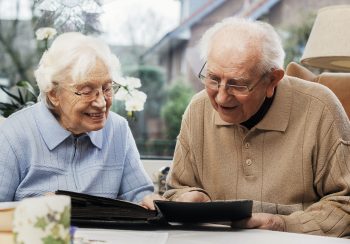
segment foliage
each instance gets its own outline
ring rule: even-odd
[[[5,86],[1,85],[0,84],[0,89],[7,94],[10,100],[11,101],[7,103],[5,102],[0,102],[0,111],[2,116],[7,117],[13,113],[23,108],[34,104],[37,100],[37,92],[33,87],[28,81],[19,81],[15,86],[10,89]]]
[[[165,120],[167,137],[170,139],[176,139],[177,136],[180,130],[182,116],[194,92],[192,88],[186,83],[181,80],[177,80],[170,88],[167,93],[167,99],[165,104],[162,109],[162,113],[161,114],[163,119]]]
[[[13,3],[17,7],[14,19],[0,19],[0,60],[0,77],[9,81],[10,86],[17,84],[12,89],[1,85],[1,88],[8,96],[10,103],[0,103],[0,114],[6,117],[12,113],[36,101],[35,96],[31,96],[30,88],[26,84],[35,84],[33,70],[38,63],[41,55],[47,48],[48,37],[43,41],[35,40],[35,32],[41,27],[54,27],[61,33],[68,30],[80,31],[84,33],[100,33],[100,28],[98,19],[100,12],[92,12],[86,13],[83,8],[79,16],[85,20],[75,24],[73,20],[80,21],[74,14],[69,15],[71,20],[62,18],[62,13],[73,13],[74,9],[69,7],[64,7],[63,1],[55,0],[55,5],[49,4],[53,1],[42,0],[30,1],[30,8],[32,15],[30,20],[20,19],[20,0],[14,0]],[[101,5],[101,0],[85,0],[86,3],[90,2],[95,4],[98,9]],[[56,8],[56,10],[50,11],[45,11],[43,7],[44,1],[49,8]],[[38,16],[38,10],[41,10],[41,15]],[[72,4],[72,0],[64,2]],[[82,8],[79,4],[76,8]],[[0,8],[3,7],[0,3]]]
[[[171,140],[159,139],[149,140],[137,139],[136,141],[137,147],[139,151],[142,156],[151,156],[149,157],[155,156],[155,157],[172,158],[174,151],[176,142],[175,140]]]
[[[51,26],[57,29],[59,33],[69,32],[73,31],[80,32],[85,34],[92,33],[101,34],[100,28],[101,29],[99,18],[100,15],[103,11],[101,6],[103,1],[99,0],[85,0],[73,1],[51,0],[35,0],[38,2],[36,10],[40,10],[41,14],[37,22],[37,27],[42,27]]]
[[[157,67],[153,66],[139,66],[135,67],[130,67],[124,70],[124,74],[130,76],[134,77],[138,77],[142,82],[142,92],[147,93],[147,100],[144,106],[144,111],[132,112],[132,117],[128,116],[128,114],[125,110],[124,104],[120,102],[115,100],[111,109],[129,120],[129,124],[132,130],[134,138],[145,141],[149,138],[147,127],[147,121],[150,119],[155,118],[153,119],[159,118],[161,106],[164,100],[164,93],[163,88],[165,80],[163,71]]]
[[[26,80],[34,83],[33,68],[38,63],[39,57],[36,48],[36,43],[34,39],[34,31],[36,20],[34,14],[31,20],[19,20],[20,13],[20,9],[16,8],[17,12],[13,14],[19,18],[15,19],[4,19],[0,18],[0,57],[1,61],[0,66],[0,76],[9,80],[10,85],[14,85],[18,80]],[[31,9],[33,12],[36,5],[35,0],[31,4]],[[19,6],[21,0],[13,0],[15,5]],[[5,7],[0,4],[0,9]]]
[[[291,62],[293,61],[295,62],[299,62],[303,53],[304,49],[312,28],[314,20],[315,20],[315,14],[310,14],[301,19],[303,19],[304,20],[297,25],[290,26],[285,30],[286,34],[283,40],[284,49],[286,53],[285,62],[286,65]]]
[[[150,134],[148,122],[151,120],[156,120],[161,124],[162,122],[160,118],[161,109],[164,104],[166,93],[164,88],[165,82],[165,78],[163,70],[155,66],[144,66],[142,65],[137,67],[129,67],[123,71],[127,75],[140,78],[142,81],[142,91],[147,94],[147,100],[144,106],[144,110],[140,112],[136,112],[134,118],[129,118],[129,124],[132,130],[138,148],[141,155],[146,156],[156,155],[159,156],[172,156],[176,141],[172,140],[158,139],[160,138],[164,138],[162,127],[156,128],[152,128],[157,130],[157,135],[155,136]],[[113,110],[125,117],[127,116],[122,103],[113,103]]]
[[[130,76],[137,77],[142,80],[143,87],[142,91],[147,94],[148,98],[145,107],[145,114],[147,114],[147,117],[151,117],[154,118],[159,117],[162,104],[164,100],[164,85],[165,81],[164,72],[160,68],[153,66],[142,65],[137,67],[132,67],[125,70],[125,73]]]

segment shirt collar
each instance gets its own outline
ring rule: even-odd
[[[36,107],[35,116],[36,122],[43,139],[50,150],[52,150],[69,137],[73,135],[62,127],[49,109],[41,102],[39,102]],[[102,129],[98,131],[94,131],[86,133],[90,139],[92,144],[100,149],[102,148],[102,137],[103,139]]]
[[[264,117],[255,127],[259,129],[266,130],[285,131],[288,125],[292,104],[292,92],[289,88],[289,82],[287,76],[279,82],[275,97],[268,112]],[[232,125],[234,124],[223,121],[216,110],[214,113],[214,121],[215,125]]]
[[[89,137],[93,145],[94,144],[97,148],[102,149],[103,134],[102,129],[103,131],[103,128],[97,131],[92,131],[87,133],[87,134]],[[106,123],[108,123],[108,117]]]

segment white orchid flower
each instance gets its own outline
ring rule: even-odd
[[[142,111],[144,108],[144,102],[141,101],[137,99],[130,99],[125,102],[125,107],[126,111],[130,112],[137,111]]]
[[[133,77],[126,77],[126,81],[127,85],[130,90],[134,89],[139,88],[141,87],[141,83],[140,79]]]
[[[125,102],[125,108],[129,116],[129,111],[132,117],[132,111],[140,111],[144,109],[144,103],[146,102],[147,96],[144,92],[137,90],[137,88],[141,87],[141,83],[140,79],[133,77],[122,77],[118,79],[118,84],[122,86],[120,88],[118,91],[115,95],[115,100],[120,100]]]
[[[138,90],[133,90],[131,93],[131,97],[134,99],[139,101],[145,103],[146,99],[147,99],[147,95],[143,92]]]
[[[129,96],[129,91],[123,86],[121,86],[118,91],[114,96],[114,97],[116,100],[120,100],[122,101],[127,100],[130,95]]]
[[[117,81],[118,84],[122,86],[121,87],[126,89],[127,87],[127,79],[126,79],[123,77],[119,77]]]
[[[40,28],[35,32],[36,36],[36,39],[39,40],[52,39],[57,33],[56,29],[49,27],[43,27],[45,28]]]

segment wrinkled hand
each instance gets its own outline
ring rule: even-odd
[[[147,209],[154,210],[155,210],[154,202],[152,201],[157,200],[166,200],[166,199],[158,194],[152,193],[153,194],[146,195],[143,199],[139,204],[143,207]]]
[[[259,229],[262,229],[278,231],[285,231],[285,225],[284,221],[280,216],[266,213],[254,213],[253,212],[252,217],[248,218],[238,221],[234,221],[231,226],[234,228]]]
[[[181,195],[175,199],[175,201],[184,202],[206,202],[211,201],[209,197],[209,196],[202,192],[198,191],[189,191],[191,192],[186,192]]]

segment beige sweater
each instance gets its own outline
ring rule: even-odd
[[[193,98],[184,115],[176,147],[173,164],[167,180],[168,190],[164,195],[172,200],[186,191],[196,189],[204,190],[213,200],[238,199],[254,199],[254,212],[267,212],[282,215],[286,225],[286,231],[333,236],[350,236],[350,124],[344,110],[335,95],[325,86],[286,76],[278,85],[275,98],[267,114],[256,126],[249,130],[242,126],[229,124],[223,121],[212,107],[205,91],[200,92]]]

